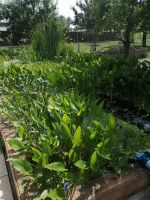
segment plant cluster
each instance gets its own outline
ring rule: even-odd
[[[36,63],[29,65],[16,65],[12,64],[7,68],[1,68],[0,73],[0,91],[4,98],[1,105],[3,112],[12,122],[16,130],[16,136],[10,139],[9,143],[14,150],[23,153],[26,159],[11,158],[15,168],[22,173],[27,180],[28,188],[35,184],[38,189],[36,196],[40,199],[67,199],[72,188],[77,185],[85,183],[90,180],[98,177],[111,170],[117,171],[119,174],[121,169],[127,165],[131,155],[138,151],[148,149],[148,137],[136,127],[119,120],[116,120],[112,114],[103,112],[103,102],[100,104],[96,104],[96,99],[99,94],[109,92],[119,85],[113,82],[118,75],[120,69],[124,69],[129,70],[128,65],[131,61],[126,61],[102,58],[104,59],[97,58],[97,56],[86,54],[81,55],[72,53],[72,57],[66,55],[65,59],[59,58],[59,63]],[[131,63],[138,65],[136,61]],[[120,77],[123,75],[121,70]]]
[[[32,35],[32,46],[35,53],[36,58],[39,60],[50,60],[54,59],[54,57],[58,55],[61,47],[62,37],[62,28],[57,18],[53,18],[51,17],[45,22],[37,26]]]

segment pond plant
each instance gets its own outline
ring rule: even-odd
[[[10,158],[15,168],[22,173],[28,188],[35,186],[39,189],[35,196],[38,199],[67,199],[71,192],[73,187],[86,183],[111,171],[115,171],[119,174],[123,168],[126,167],[132,155],[139,151],[147,150],[149,145],[149,136],[145,134],[135,126],[129,124],[117,119],[110,113],[105,112],[103,106],[104,102],[98,103],[99,97],[109,92],[113,95],[112,90],[115,95],[119,95],[119,91],[123,85],[118,86],[115,81],[119,77],[123,77],[122,70],[134,70],[127,67],[129,63],[138,66],[146,66],[146,64],[141,64],[136,61],[126,61],[102,58],[86,54],[82,55],[77,54],[73,54],[69,59],[67,54],[64,58],[60,56],[54,63],[43,62],[24,65],[11,64],[6,68],[1,67],[0,74],[0,89],[2,97],[1,109],[5,115],[13,125],[16,131],[15,137],[9,139],[9,143],[13,149],[19,153],[24,154],[24,159],[16,157]],[[145,68],[139,68],[139,70],[145,70]]]

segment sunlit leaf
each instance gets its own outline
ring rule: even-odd
[[[63,163],[59,162],[55,162],[51,163],[47,165],[44,166],[45,168],[53,171],[62,172],[67,171],[67,170],[64,165]]]
[[[96,151],[94,151],[91,157],[90,162],[90,168],[93,169],[94,169],[97,159],[97,155]]]
[[[109,114],[108,117],[108,126],[110,130],[113,130],[117,128],[117,124],[116,120],[112,114]]]
[[[22,150],[26,148],[24,144],[23,143],[20,138],[11,138],[11,140],[10,138],[8,142],[9,144],[12,148],[13,149],[17,151]]]
[[[87,164],[86,166],[86,161],[80,160],[79,160],[73,164],[80,169],[84,169],[82,170],[88,169]]]
[[[79,125],[75,132],[73,139],[73,142],[74,146],[80,146],[82,143],[82,137],[81,132],[81,128]]]
[[[25,160],[15,159],[10,159],[12,162],[15,169],[25,175],[27,175],[31,174],[31,173],[33,170],[32,166],[29,162]]]

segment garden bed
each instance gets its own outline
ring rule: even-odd
[[[81,200],[85,199],[92,200],[94,199],[99,200],[123,200],[135,193],[149,186],[150,180],[150,175],[148,171],[142,168],[138,165],[135,165],[135,166],[128,167],[130,168],[124,170],[121,175],[118,175],[114,173],[111,173],[105,176],[90,183],[90,184],[85,187],[78,187],[74,195],[73,200]]]
[[[29,200],[33,200],[34,193],[32,187],[32,191],[25,190],[23,186],[22,177],[22,175],[13,168],[12,163],[9,159],[17,155],[17,153],[13,150],[12,149],[8,143],[8,140],[9,138],[14,136],[15,134],[15,129],[14,131],[13,126],[9,125],[12,124],[7,120],[4,119],[2,115],[0,115],[1,119],[0,130],[0,135],[2,138],[4,142],[4,155],[7,162],[6,162],[8,173],[10,180],[12,190],[13,194],[15,200],[23,200],[27,199]]]
[[[78,186],[70,199],[71,200],[81,200],[86,199],[90,200],[94,199],[101,200],[121,200],[125,199],[135,193],[145,188],[149,185],[150,181],[150,174],[148,170],[142,168],[140,165],[137,164],[133,165],[133,164],[123,171],[121,175],[118,175],[114,173],[110,173],[107,175],[103,177],[96,180],[92,181],[88,184],[83,186]],[[11,179],[12,186],[15,199],[21,200],[25,200],[26,199],[31,200],[34,198],[35,192],[34,188],[32,186],[31,190],[27,190],[23,187],[22,178],[21,174],[16,171],[12,166],[12,165],[11,161],[7,161],[7,164],[9,172]],[[9,137],[14,135],[14,130],[13,128],[7,120],[3,120],[3,121],[0,127],[1,128],[1,132],[5,145],[5,153],[6,159],[10,158],[11,157],[16,156],[16,153],[12,150],[7,141]]]

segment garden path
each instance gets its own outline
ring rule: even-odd
[[[8,176],[8,174],[5,161],[4,157],[2,153],[0,153],[0,200],[13,200],[13,197],[11,188]]]

